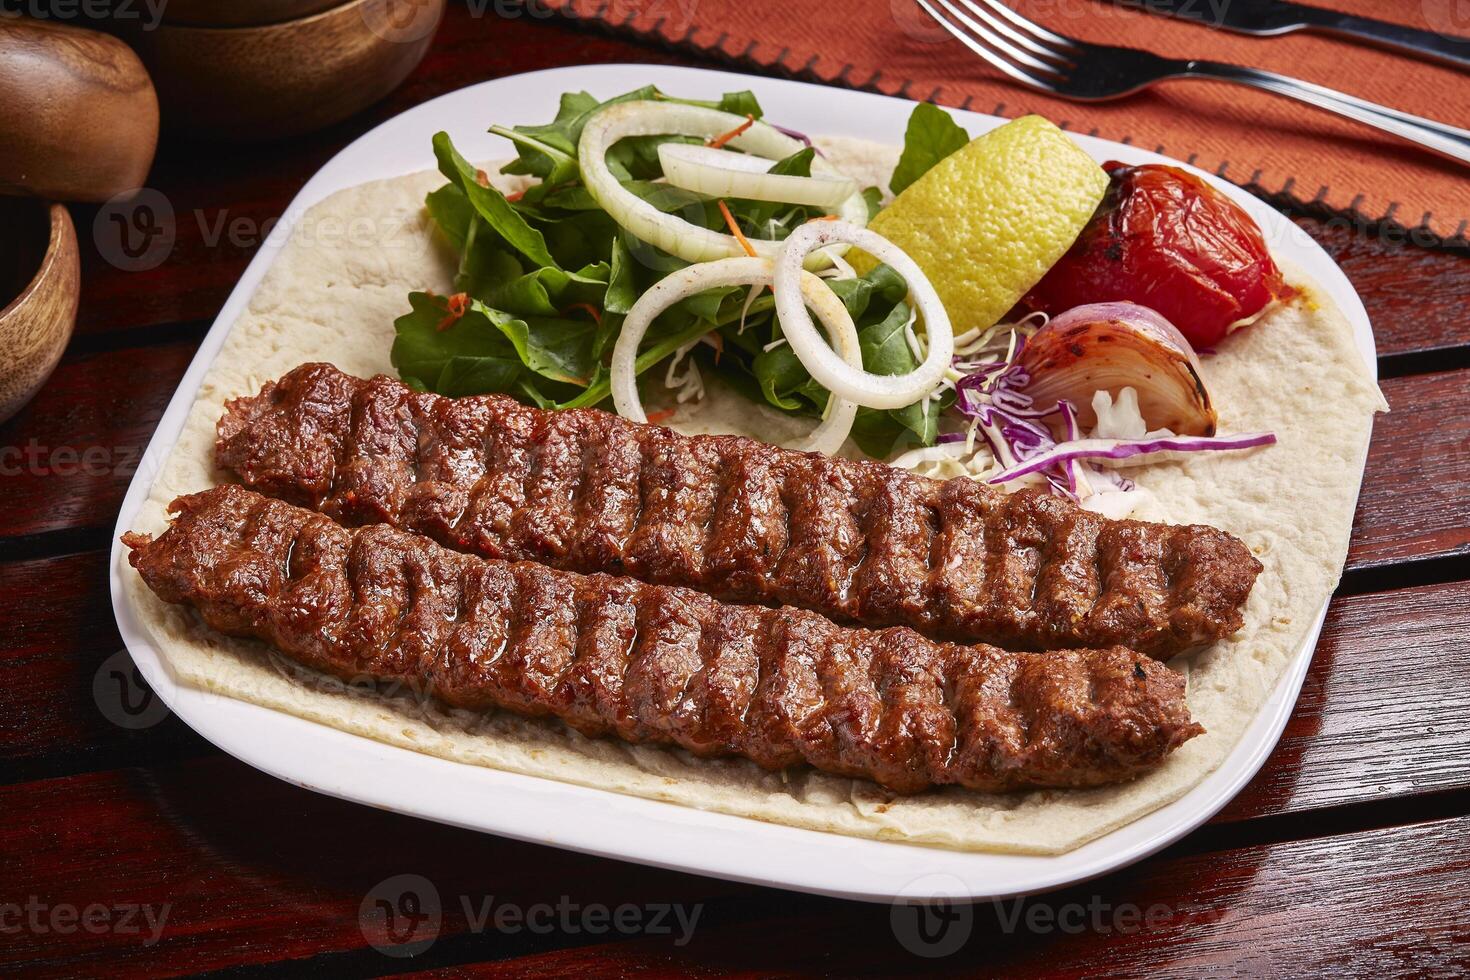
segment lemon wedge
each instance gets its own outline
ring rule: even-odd
[[[1004,316],[1069,248],[1103,199],[1109,180],[1102,168],[1051,122],[1033,114],[1014,120],[978,138],[938,163],[907,188],[873,219],[869,227],[902,248],[927,275],[948,311],[956,333],[991,326]],[[869,255],[859,254],[852,263],[861,275],[876,264]]]

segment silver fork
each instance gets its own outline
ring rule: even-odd
[[[1171,78],[1199,78],[1226,81],[1267,90],[1355,120],[1464,163],[1470,163],[1470,131],[1372,103],[1329,88],[1259,69],[1203,60],[1169,59],[1141,49],[1092,43],[1058,34],[1024,17],[999,0],[916,0],[920,7],[974,53],[1004,73],[1028,85],[1066,98],[1083,101],[1096,101],[1123,97]]]

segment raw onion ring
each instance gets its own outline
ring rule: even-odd
[[[676,302],[706,290],[733,285],[771,285],[774,265],[769,259],[745,256],[702,263],[678,271],[662,279],[642,295],[625,318],[613,352],[611,364],[611,392],[617,413],[636,422],[648,422],[637,391],[636,359],[640,343],[654,319]],[[804,271],[800,280],[803,297],[812,305],[847,362],[861,367],[861,355],[856,329],[844,304],[818,276]],[[844,444],[851,430],[857,407],[852,401],[833,395],[824,419],[797,448],[832,455]]]
[[[873,231],[840,221],[811,221],[795,230],[784,243],[776,263],[773,284],[777,313],[783,330],[804,367],[817,382],[836,395],[873,409],[894,409],[910,405],[931,393],[943,378],[953,358],[954,340],[950,320],[936,292],[918,265],[895,245]],[[924,322],[928,350],[925,358],[915,370],[905,375],[876,375],[836,355],[815,328],[796,289],[798,275],[808,254],[837,242],[853,244],[891,267],[907,282],[910,298]]]
[[[854,180],[840,176],[814,175],[810,177],[769,173],[770,169],[777,161],[761,156],[681,143],[664,143],[657,148],[666,183],[709,197],[735,198],[819,207],[830,209],[839,207],[860,189]]]
[[[708,108],[669,102],[634,101],[614,104],[598,112],[586,123],[579,141],[578,154],[583,182],[590,195],[618,224],[635,237],[663,251],[694,264],[747,254],[735,237],[696,225],[674,215],[666,214],[624,188],[606,164],[607,151],[625,137],[679,134],[710,139],[726,133],[746,122],[746,118]],[[758,121],[726,144],[763,157],[781,159],[803,149],[803,144]],[[867,224],[867,205],[860,193],[855,193],[842,203],[838,213],[844,220],[860,225]],[[758,255],[773,258],[780,252],[781,242],[752,238],[751,243]],[[824,175],[841,175],[825,161],[813,160],[813,170]],[[813,252],[808,264],[817,270],[830,262],[824,252]]]

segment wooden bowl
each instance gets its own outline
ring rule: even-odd
[[[417,66],[427,49],[444,11],[445,0],[349,0],[324,12],[283,23],[247,27],[209,28],[165,22],[155,29],[128,34],[156,80],[168,130],[230,141],[260,141],[308,132],[342,120],[386,96]]]
[[[163,22],[208,27],[256,26],[304,18],[324,11],[338,4],[342,0],[169,0],[162,14]]]
[[[22,198],[0,198],[0,226],[7,230],[0,238],[0,303],[6,303],[0,311],[0,356],[6,365],[0,372],[0,423],[10,418],[30,399],[52,373],[73,331],[78,304],[80,280],[78,244],[73,224],[65,205]]]
[[[100,202],[143,185],[154,156],[159,126],[158,101],[146,69],[125,43],[112,36],[51,21],[0,17],[0,176],[0,194],[31,194],[48,199]]]

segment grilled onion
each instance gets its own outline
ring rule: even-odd
[[[1216,432],[1217,416],[1200,373],[1198,357],[1186,339],[1168,320],[1153,310],[1127,301],[1078,306],[1053,318],[1028,339],[1017,360],[1030,377],[1024,389],[1039,409],[1048,409],[1065,399],[1077,408],[1080,424],[1088,429],[1097,423],[1092,406],[1094,392],[1106,390],[1115,397],[1123,387],[1135,388],[1141,413],[1150,430],[1167,429],[1178,435],[1211,436]]]

